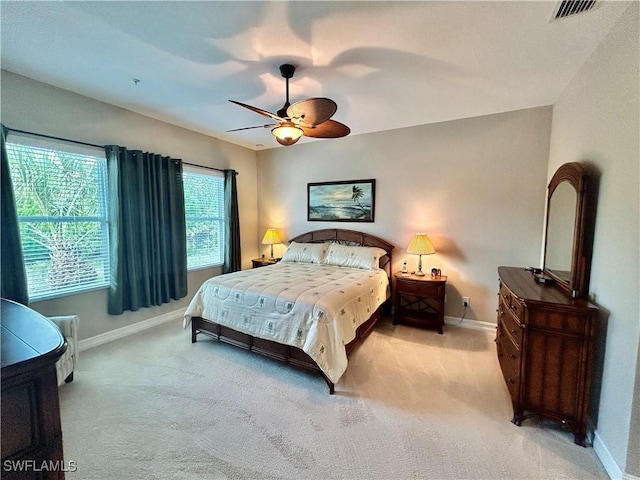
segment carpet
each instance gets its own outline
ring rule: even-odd
[[[575,446],[572,435],[553,422],[526,420],[520,428],[510,423],[512,412],[509,396],[500,373],[491,332],[445,326],[445,334],[393,324],[384,318],[363,344],[353,352],[348,369],[331,396],[322,377],[201,336],[196,344],[190,344],[190,333],[174,322],[83,352],[73,382],[60,388],[60,395],[65,461],[75,461],[78,470],[67,473],[67,479],[365,479],[605,479],[609,478],[592,449]]]

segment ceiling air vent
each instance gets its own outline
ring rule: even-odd
[[[555,14],[553,20],[564,18],[578,14],[593,9],[596,3],[596,0],[563,0],[559,3]]]

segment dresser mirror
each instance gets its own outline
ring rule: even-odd
[[[594,205],[588,174],[584,166],[579,163],[573,162],[562,165],[556,172],[548,185],[547,212],[545,235],[544,273],[555,280],[558,286],[575,298],[582,298],[588,296],[588,291],[593,235],[593,216],[591,206]]]

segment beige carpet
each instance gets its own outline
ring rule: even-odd
[[[349,368],[331,397],[321,377],[203,337],[195,344],[190,344],[190,333],[174,322],[82,353],[74,382],[60,389],[65,460],[77,462],[77,472],[67,474],[68,479],[546,479],[608,479],[592,448],[575,446],[572,435],[553,424],[528,421],[519,428],[510,423],[511,404],[499,370],[492,333],[447,326],[444,335],[405,326],[393,326],[386,318],[352,356]]]

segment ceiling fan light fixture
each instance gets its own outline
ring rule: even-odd
[[[276,139],[281,145],[288,146],[295,144],[304,133],[302,129],[298,127],[292,122],[283,122],[271,130],[272,134],[276,137]]]

